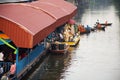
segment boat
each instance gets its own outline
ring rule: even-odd
[[[80,25],[79,24],[78,29],[80,32],[80,34],[88,34],[92,31],[95,31],[95,28],[93,28],[87,25],[87,27],[82,26],[84,25]]]
[[[113,24],[111,23],[99,23],[102,25],[107,26],[111,26]]]
[[[95,27],[95,29],[100,30],[106,31],[105,30],[105,26],[101,26],[103,27]]]
[[[51,53],[60,54],[64,54],[68,52],[69,46],[70,45],[64,44],[60,44],[62,43],[58,44],[54,43],[56,44],[51,44],[51,46],[49,50]]]
[[[112,24],[113,23],[108,23],[106,20],[104,23],[100,23],[99,21],[95,23],[98,24],[105,26],[111,26]]]
[[[79,43],[80,39],[80,35],[76,35],[73,40],[74,41],[70,41],[60,42],[63,44],[67,44],[71,47],[74,47]]]
[[[105,25],[100,25],[102,24],[98,23],[93,27],[98,30],[101,30],[105,31]]]

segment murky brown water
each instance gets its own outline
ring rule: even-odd
[[[78,12],[75,18],[78,24],[82,23],[83,24],[93,26],[98,18],[100,22],[105,22],[106,20],[113,23],[112,26],[107,27],[105,31],[99,31],[91,33],[88,35],[81,35],[81,39],[80,42],[76,48],[70,48],[69,53],[64,55],[49,55],[45,60],[28,79],[29,80],[120,80],[120,9],[119,4],[120,6],[119,0],[113,0],[115,1],[109,0],[68,0],[71,2],[77,5],[78,7]]]

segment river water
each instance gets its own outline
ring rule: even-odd
[[[106,27],[105,31],[99,31],[93,32],[88,35],[81,35],[81,39],[80,42],[77,47],[71,48],[70,48],[68,53],[64,55],[48,55],[48,56],[44,61],[28,78],[28,80],[120,80],[120,4],[119,0],[67,0],[70,2],[74,4],[78,7],[78,12],[75,17],[77,24],[84,24],[85,26],[88,25],[92,27],[99,18],[100,23],[101,22],[105,22],[106,21],[114,23],[110,26]]]

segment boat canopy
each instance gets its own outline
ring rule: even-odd
[[[46,37],[58,27],[63,24],[70,20],[76,13],[77,9],[77,7],[70,3],[63,0],[39,0],[29,3],[14,3],[4,4],[0,4],[0,31],[4,32],[15,44],[17,47],[28,48],[32,48]]]

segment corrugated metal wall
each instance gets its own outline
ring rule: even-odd
[[[0,17],[0,30],[1,30],[10,37],[15,44],[15,45],[19,47],[23,47],[24,48],[25,47],[32,48],[32,44],[31,44],[33,37],[32,39],[32,35],[29,35],[31,34],[27,32],[18,25],[17,25],[14,23],[4,19]]]

